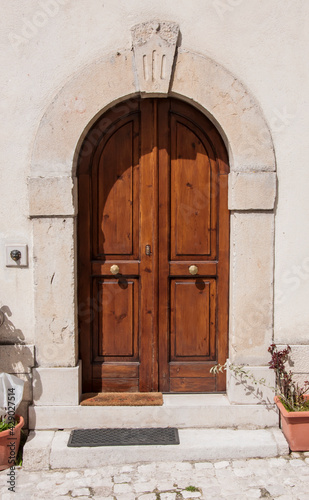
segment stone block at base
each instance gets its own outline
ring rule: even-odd
[[[274,392],[273,388],[275,387],[275,377],[274,372],[270,370],[267,366],[244,366],[244,371],[247,372],[247,377],[245,374],[241,376],[236,376],[234,372],[228,368],[227,371],[227,383],[228,391],[227,391],[229,402],[232,404],[239,404],[250,405],[254,404],[273,405],[274,401]],[[264,379],[265,381],[265,385],[257,382]]]
[[[50,465],[50,455],[52,442],[54,437],[55,433],[54,431],[31,431],[29,435],[26,443],[23,450],[23,468],[26,470],[45,470],[49,469]]]
[[[81,362],[76,367],[54,368],[37,368],[33,369],[33,401],[35,405],[69,406],[74,406],[79,405],[81,390],[81,383],[80,379],[81,373]]]

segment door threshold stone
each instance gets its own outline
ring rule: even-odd
[[[50,430],[84,428],[109,427],[163,427],[167,426],[181,428],[224,428],[257,429],[277,426],[279,421],[277,410],[275,405],[250,404],[250,405],[231,404],[225,394],[163,394],[163,406],[78,406],[34,405],[29,407],[29,430]]]

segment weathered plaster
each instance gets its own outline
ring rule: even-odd
[[[16,374],[31,373],[31,369],[34,365],[34,345],[25,345],[18,344],[14,345],[1,345],[1,371],[8,373]]]

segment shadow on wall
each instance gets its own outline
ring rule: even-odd
[[[16,328],[9,318],[13,315],[9,307],[4,305],[0,309],[0,344],[13,344],[18,343],[23,345],[25,338],[21,330]]]
[[[32,369],[34,365],[34,345],[25,345],[25,337],[22,331],[16,327],[11,320],[12,316],[11,310],[7,305],[3,305],[0,309],[0,372],[11,374],[16,376],[25,382],[22,402],[20,404],[17,409],[18,414],[22,415],[25,420],[25,427],[27,427],[28,415],[28,406],[32,400]]]

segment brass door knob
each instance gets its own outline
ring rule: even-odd
[[[119,274],[119,270],[120,270],[118,265],[112,265],[110,268],[110,272],[114,275],[115,275]]]
[[[189,273],[192,275],[196,275],[198,272],[198,267],[196,265],[193,265],[189,266]]]

